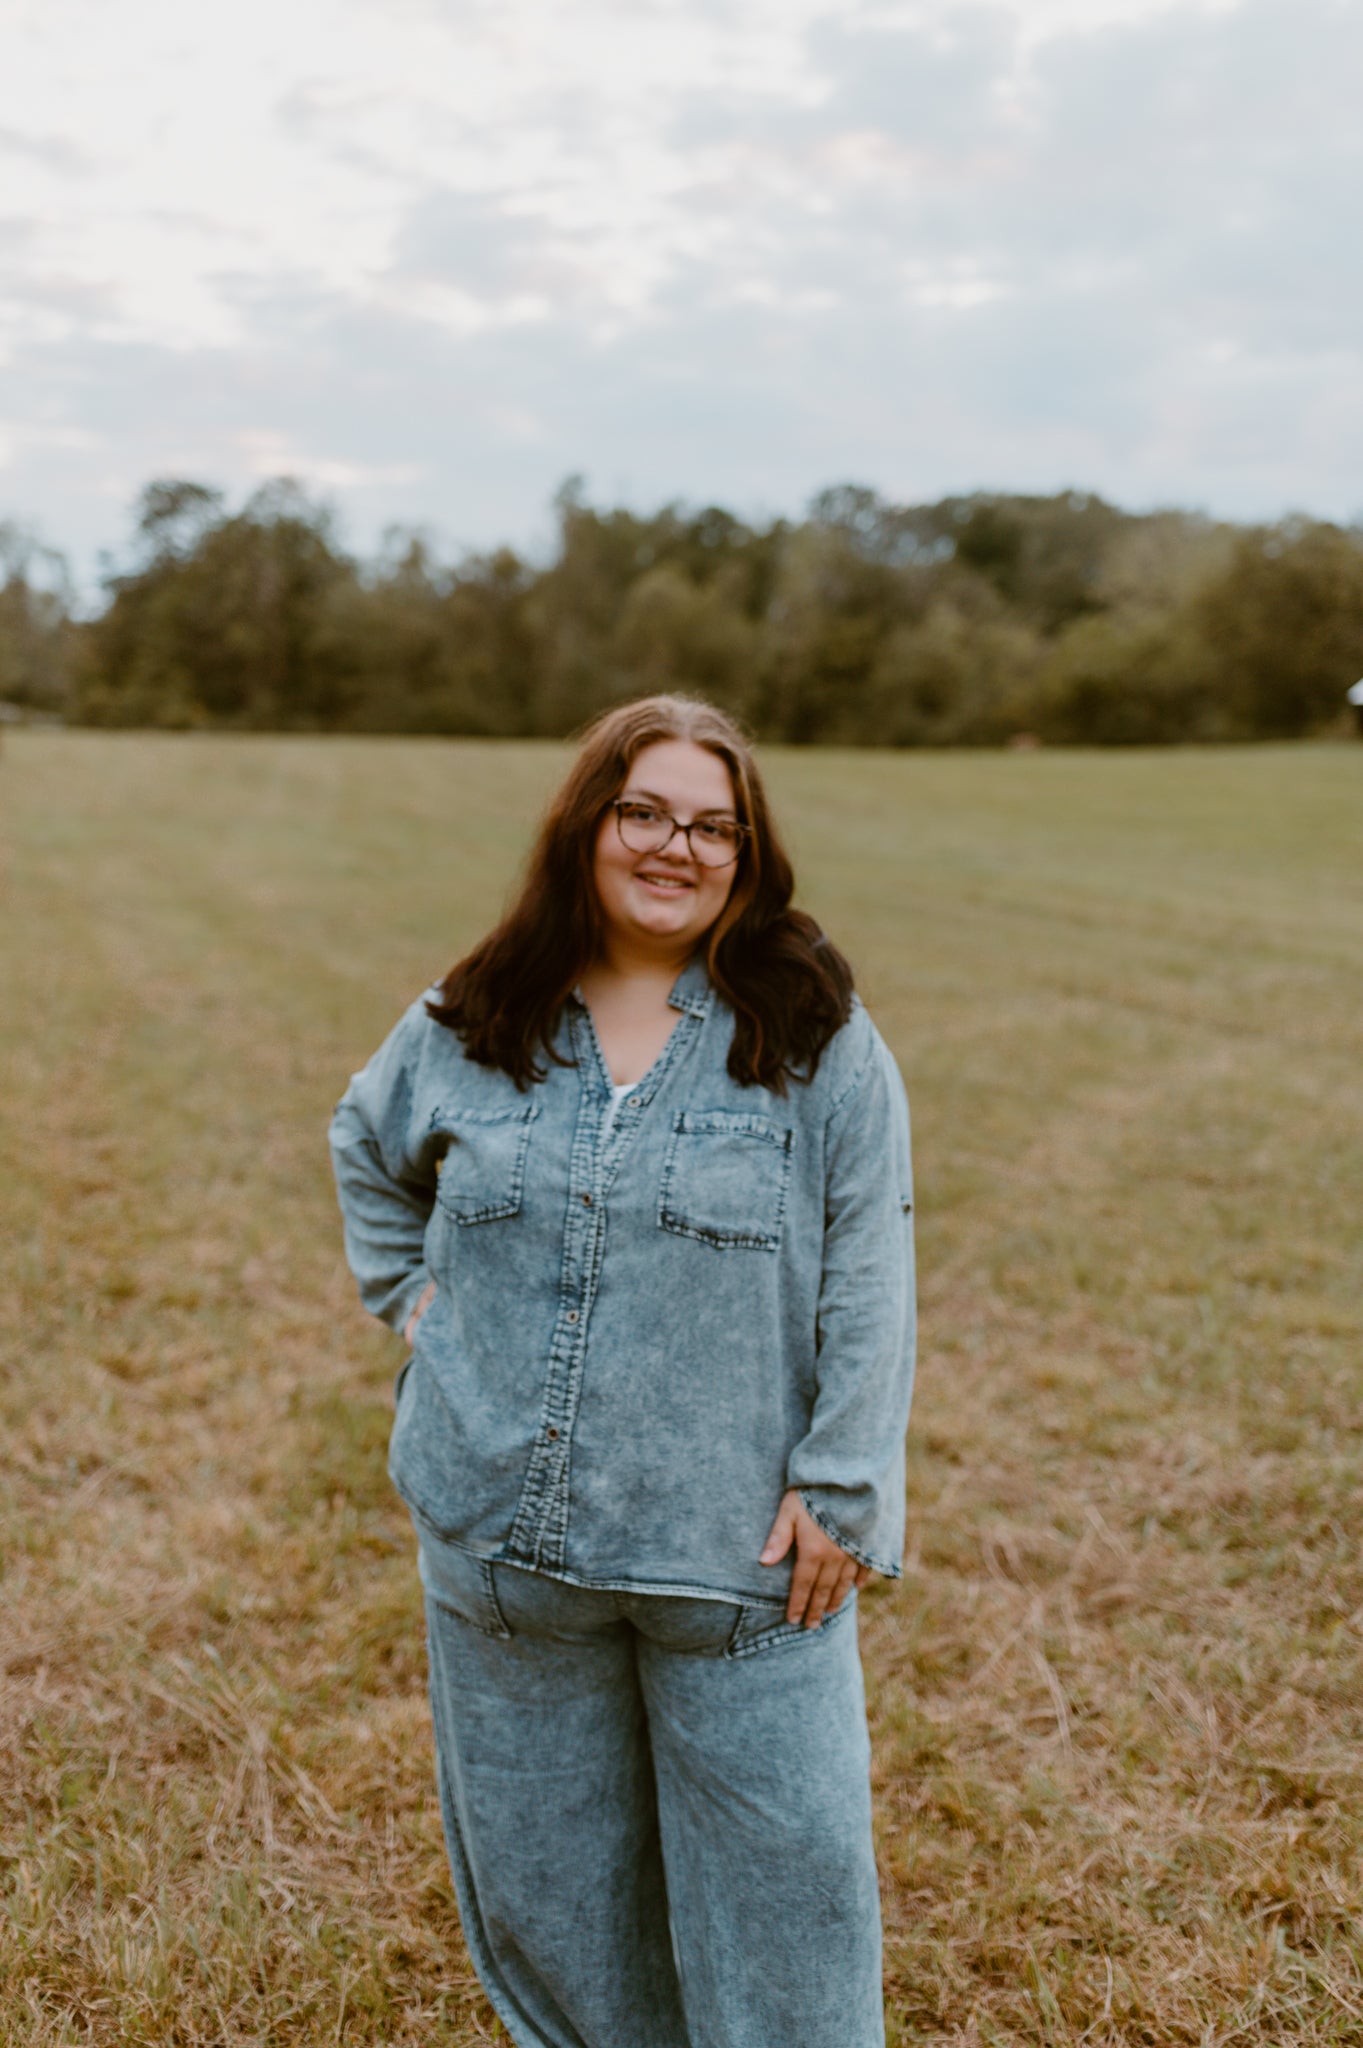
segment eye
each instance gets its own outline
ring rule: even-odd
[[[724,820],[704,820],[699,822],[692,828],[694,833],[699,836],[704,843],[715,846],[732,847],[738,839],[737,827],[732,823]]]
[[[625,821],[642,825],[649,825],[659,822],[664,814],[655,807],[643,803],[633,802],[624,802],[620,807],[620,814]]]

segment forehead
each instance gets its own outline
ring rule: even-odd
[[[728,765],[721,757],[689,740],[661,740],[641,748],[625,778],[624,789],[656,796],[672,807],[685,806],[695,812],[718,809],[733,810],[736,806],[735,792]]]

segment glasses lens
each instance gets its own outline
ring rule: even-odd
[[[631,850],[645,852],[659,849],[670,837],[673,827],[670,817],[651,806],[639,804],[620,804],[617,808],[618,829],[622,841]]]
[[[703,864],[716,867],[728,865],[736,859],[742,842],[742,834],[737,825],[723,820],[705,820],[692,825],[690,833],[691,844],[696,858]]]

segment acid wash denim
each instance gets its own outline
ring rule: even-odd
[[[792,1568],[757,1561],[783,1493],[795,1486],[814,1519],[851,1557],[885,1575],[900,1574],[904,1517],[904,1440],[913,1374],[915,1324],[908,1110],[896,1064],[859,1002],[808,1083],[791,1082],[787,1095],[737,1084],[726,1071],[733,1019],[697,958],[681,974],[669,998],[680,1017],[662,1054],[606,1127],[613,1087],[585,1004],[569,999],[544,1080],[521,1093],[507,1076],[466,1059],[459,1038],[416,1002],[342,1097],[330,1130],[349,1261],[366,1307],[400,1332],[430,1278],[437,1284],[402,1379],[389,1467],[422,1535],[585,1587],[783,1604]]]
[[[467,1947],[489,1999],[518,2048],[883,2048],[879,1899],[872,1846],[869,1758],[853,1596],[814,1632],[788,1625],[779,1611],[706,1599],[585,1589],[429,1539],[421,1545],[442,1814]]]
[[[757,1562],[783,1491],[794,1485],[822,1527],[863,1564],[897,1576],[903,1535],[903,1443],[913,1373],[914,1313],[908,1112],[895,1064],[860,1004],[827,1049],[816,1076],[783,1096],[733,1083],[726,1070],[733,1018],[695,961],[671,991],[679,1019],[662,1054],[609,1123],[613,1088],[585,1005],[568,1002],[545,1078],[527,1091],[466,1059],[457,1037],[414,1004],[338,1105],[331,1133],[349,1257],[366,1305],[400,1331],[431,1278],[437,1290],[400,1379],[389,1467],[417,1525],[442,1813],[466,1940],[488,1996],[518,2048],[883,2048],[879,1918],[855,1595],[812,1631],[785,1621],[791,1565]]]

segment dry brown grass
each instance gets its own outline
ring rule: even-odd
[[[1363,1542],[1361,1382],[1363,752],[1330,747],[1161,756],[964,758],[785,755],[772,764],[816,907],[847,945],[912,1083],[920,1180],[925,1335],[906,1585],[868,1597],[865,1630],[886,1897],[890,2034],[896,2044],[1363,2042]],[[392,1343],[361,1318],[342,1267],[321,1135],[332,1098],[405,999],[491,915],[557,755],[547,747],[16,734],[0,767],[4,825],[0,1166],[4,1613],[0,1743],[0,2041],[31,2048],[70,2043],[470,2044],[498,2037],[461,1950],[432,1794],[419,1611],[406,1527],[382,1470]]]

